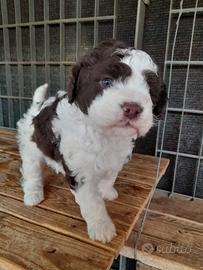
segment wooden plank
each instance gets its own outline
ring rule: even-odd
[[[131,160],[124,166],[128,167],[132,167],[130,166],[133,165],[133,160],[136,159],[137,166],[143,166],[147,169],[149,165],[150,167],[152,166],[156,166],[157,161],[158,163],[159,158],[157,157],[151,156],[153,155],[148,155],[144,154],[134,153]],[[162,158],[162,164],[167,163],[168,163],[168,159]],[[145,159],[142,158],[145,157]],[[147,163],[148,166],[146,166]]]
[[[15,175],[20,176],[20,166],[21,162],[20,162],[19,158],[14,155],[10,154],[11,153],[0,152],[0,164],[1,172],[7,173],[5,172],[11,173]]]
[[[0,128],[0,152],[4,152],[5,151],[8,153],[13,153],[15,155],[19,155],[18,152],[18,148],[16,140],[16,131],[4,128]]]
[[[118,178],[115,186],[119,192],[119,196],[115,203],[121,203],[130,206],[138,208],[144,204],[146,199],[148,196],[151,189],[149,185],[145,184],[142,185],[138,180],[138,183],[133,180],[127,179]],[[4,178],[8,175],[8,179],[15,178],[18,183],[17,178],[20,178],[19,166],[20,164],[17,159],[13,159],[11,154],[11,157],[6,159],[4,157],[4,164],[0,163],[1,171],[1,176],[4,172]],[[46,169],[45,174],[45,181],[46,183],[55,187],[64,187],[68,189],[67,181],[61,175],[56,177],[54,173],[50,170]],[[1,187],[1,192],[3,192],[3,188],[7,189],[3,194],[10,194],[11,196],[16,194],[16,190],[10,190],[9,192],[5,185]],[[58,197],[66,197],[65,191],[58,191],[53,193],[57,194],[60,193]],[[70,201],[74,200],[72,194],[68,191],[70,194]],[[9,186],[15,182],[13,180],[12,183],[7,183]],[[15,189],[17,188],[14,184]],[[69,201],[69,206],[71,203]],[[0,157],[1,158],[1,154]]]
[[[75,238],[79,240],[84,241],[96,246],[101,247],[109,251],[113,256],[117,256],[117,250],[119,245],[123,244],[123,238],[125,238],[125,234],[123,237],[123,231],[120,230],[117,237],[111,242],[106,245],[104,245],[98,241],[93,241],[88,237],[86,225],[84,221],[75,219],[62,215],[50,211],[42,208],[36,207],[32,207],[32,208],[24,206],[24,204],[18,200],[7,197],[0,195],[0,211],[22,219],[30,222],[34,224],[42,226],[59,233]]]
[[[117,255],[123,244],[133,227],[138,218],[139,211],[143,211],[135,207],[131,207],[130,205],[125,205],[119,204],[115,202],[107,202],[107,209],[115,224],[116,224],[117,232],[118,236],[111,242],[105,245],[115,249],[114,250]],[[79,206],[75,202],[72,193],[68,190],[66,190],[50,186],[45,189],[45,200],[40,204],[40,208],[42,208],[66,216],[79,220],[83,220],[80,214]],[[23,201],[23,194],[18,180],[18,176],[11,175],[7,174],[4,180],[0,182],[0,194],[14,198]],[[34,212],[35,207],[29,209],[31,215],[33,210]],[[145,202],[146,198],[143,198],[143,205]],[[87,236],[87,241],[89,240]],[[125,219],[122,217],[125,216]]]
[[[110,243],[106,245],[114,249],[114,253],[118,253],[122,246],[124,241],[130,233],[134,225],[138,218],[140,212],[144,207],[146,203],[151,190],[147,188],[148,189],[142,188],[139,183],[136,187],[136,182],[132,182],[124,181],[121,178],[116,185],[117,188],[120,195],[118,199],[113,202],[107,202],[107,208],[112,218],[116,225],[118,236]],[[72,193],[67,189],[59,188],[47,185],[45,192],[45,201],[39,205],[44,209],[50,210],[56,213],[74,218],[78,220],[82,220],[79,209],[78,205],[74,201]],[[15,166],[19,165],[16,160],[10,161],[10,159],[4,163],[3,170],[1,170],[0,177],[3,174],[4,181],[1,181],[0,186],[0,194],[12,197],[22,201],[23,196],[21,188],[19,184],[19,180],[20,174]],[[54,180],[56,178],[52,173]],[[88,241],[88,237],[85,239]],[[5,173],[8,171],[10,173]],[[122,217],[125,216],[125,219]],[[12,166],[9,164],[13,164]]]
[[[149,266],[147,265],[142,263],[142,262],[137,261],[136,264],[136,270],[160,270],[157,268],[153,268],[155,267]]]
[[[117,190],[119,195],[115,202],[117,202],[129,205],[130,206],[140,208],[148,197],[151,190],[152,189],[148,186],[145,186],[144,188],[136,183],[137,182],[122,180],[124,179],[119,178],[117,182],[116,180],[115,186],[116,190]]]
[[[120,195],[117,199],[112,202],[107,202],[107,208],[109,208],[112,214],[112,215],[116,217],[116,221],[119,220],[123,221],[122,215],[126,215],[125,223],[128,228],[129,226],[129,222],[132,222],[133,217],[138,211],[141,206],[142,210],[146,202],[148,197],[151,190],[142,188],[134,183],[133,184],[124,182],[125,181],[120,181],[115,185]],[[72,194],[69,189],[64,189],[51,185],[47,185],[45,189],[45,201],[40,204],[41,206],[53,211],[79,219],[81,219],[79,209],[77,205],[74,201],[74,198]],[[5,179],[0,182],[0,194],[10,196],[14,198],[22,200],[23,196],[21,188],[19,184],[19,175],[12,175],[11,173],[7,173],[6,174],[4,170],[0,172],[0,177]],[[118,213],[116,213],[119,207],[122,208],[123,214],[122,212],[120,218],[118,218]]]
[[[15,140],[16,135],[16,131],[8,128],[0,128],[0,137],[9,138],[13,138]]]
[[[143,177],[138,175],[134,176],[128,176],[127,178],[119,177],[123,174],[121,171],[117,180],[115,184],[116,189],[118,190],[119,196],[115,202],[120,203],[127,204],[134,207],[138,207],[142,206],[142,205],[149,194],[151,187],[151,183],[156,179],[150,179],[150,183],[146,182],[142,184]],[[19,167],[21,162],[17,160],[19,159],[14,159],[11,153],[9,158],[3,158],[3,165],[1,162],[1,172],[4,173],[13,174],[20,177]],[[45,183],[49,184],[55,187],[61,187],[69,189],[66,179],[61,175],[57,176],[50,170],[46,168],[44,175]],[[0,163],[1,161],[1,154],[0,156]],[[9,154],[6,154],[7,157]]]
[[[139,163],[141,159],[143,163],[145,160],[145,155],[141,155],[135,154],[135,158],[133,154],[133,158],[130,162],[134,167],[130,168],[132,169],[126,168],[126,164],[123,170],[119,173],[118,177],[128,180],[133,181],[151,186],[153,186],[157,175],[157,160],[158,159],[154,158],[154,163],[152,166],[151,158],[149,159],[150,161],[149,163],[146,161],[147,166],[143,166],[143,169],[140,164],[137,167],[137,163]],[[8,143],[3,146],[1,144],[1,140],[0,143],[0,153],[2,156],[11,154],[11,158],[14,158],[19,159],[19,155],[18,152],[17,147],[13,146],[12,142]],[[159,174],[159,178],[164,175],[164,174],[169,163],[169,160],[163,159],[160,164],[161,164]],[[2,144],[4,143],[6,142],[2,142]],[[147,155],[147,159],[148,161],[148,157]]]
[[[126,164],[125,165],[123,169],[124,172],[142,175],[146,177],[146,176],[152,178],[156,178],[157,174],[157,172],[159,161],[159,159],[160,158],[147,155],[137,154],[137,153],[132,155],[132,159]],[[168,159],[162,158],[160,164],[160,169],[159,174],[162,175],[164,174],[168,166],[169,162],[169,160]],[[146,174],[146,172],[151,172],[151,174]]]
[[[200,199],[191,200],[191,198],[189,197],[179,195],[175,195],[169,199],[168,194],[168,192],[157,190],[154,195],[153,198],[150,208],[153,212],[162,213],[169,215],[178,217],[179,218],[189,220],[192,222],[197,222],[202,224],[203,222],[203,207],[202,200]]]
[[[130,170],[129,168],[125,168],[121,171],[120,176],[123,177],[130,177],[131,179],[135,179],[136,182],[136,176],[142,176],[146,178],[150,178],[154,180],[156,179],[157,173],[157,168],[159,167],[155,167],[153,168],[149,167],[148,169],[140,168],[135,168]],[[166,171],[162,172],[160,168],[159,175],[159,179],[165,172]],[[136,161],[135,164],[136,166]],[[143,158],[144,160],[144,157]],[[152,184],[153,186],[153,183]]]
[[[146,235],[143,235],[140,242],[139,247],[136,253],[136,259],[146,264],[157,268],[163,270],[193,270],[197,269],[200,270],[202,266],[202,250],[195,250],[191,249],[191,253],[189,247],[185,254],[183,254],[185,248],[174,244],[168,241]],[[150,244],[150,249],[154,251],[147,253],[140,249],[141,247],[145,247],[146,245],[149,246]]]
[[[118,199],[114,201],[118,203],[126,204],[130,206],[138,208],[143,205],[151,190],[151,188],[149,185],[145,184],[142,185],[138,180],[138,182],[127,179],[118,178],[116,182],[115,187],[118,191],[119,195]],[[13,177],[10,175],[14,175],[19,178],[21,177],[19,170],[20,164],[21,163],[17,159],[13,159],[9,157],[3,158],[3,162],[1,162],[1,154],[0,157],[0,166],[1,170],[0,177],[4,177],[5,178],[8,174],[7,178],[9,179]],[[69,190],[68,184],[66,179],[61,175],[58,176],[49,169],[46,168],[45,172],[44,173],[44,178],[46,185],[50,185],[51,186],[60,188],[62,187],[67,190]],[[73,197],[71,194],[71,199],[72,201]]]
[[[116,180],[115,184],[119,183],[121,181],[125,181],[126,183],[126,184],[130,182],[132,185],[136,185],[137,187],[141,187],[145,189],[151,189],[155,181],[155,179],[151,178],[146,178],[142,176],[139,175],[133,176],[133,178],[129,176],[125,177],[121,177],[119,172],[119,174]],[[58,174],[56,178],[56,174],[46,167],[44,169],[44,175],[45,181],[47,178],[47,183],[48,183],[53,186],[60,187],[62,187],[66,189],[69,189],[68,183],[67,181],[62,175]],[[121,172],[122,174],[122,171]]]
[[[11,267],[13,263],[13,267],[9,269],[22,269],[45,270],[49,269],[53,270],[78,269],[88,270],[92,269],[97,270],[109,269],[113,258],[109,251],[104,250],[58,233],[56,233],[40,226],[35,225],[4,213],[0,213],[1,226],[0,241],[0,267],[6,268],[4,262],[9,262]],[[18,268],[14,268],[17,264]]]
[[[0,257],[0,270],[25,270],[25,268],[18,265],[16,263],[6,259],[7,258]]]
[[[40,205],[40,207],[57,212],[57,213],[61,214],[78,219],[82,219],[78,205],[75,203],[74,198],[70,190],[58,188],[57,187],[47,186],[45,190],[45,199]],[[126,224],[126,227],[129,227],[129,222],[132,222],[133,217],[139,210],[138,208],[123,204],[119,204],[115,202],[107,202],[107,208],[112,208],[110,210],[113,215],[115,215],[115,220],[121,220],[122,224]],[[23,199],[23,193],[19,184],[19,180],[17,176],[9,174],[6,174],[4,181],[0,181],[0,194],[5,196],[9,196],[22,201]],[[122,209],[123,213],[117,212],[118,208]],[[147,198],[143,198],[143,204]],[[123,220],[123,215],[127,218]]]
[[[144,183],[142,184],[146,185],[144,184],[149,185],[152,187],[154,185],[155,181],[156,178],[152,177],[149,177],[141,175],[134,173],[133,174],[131,173],[126,172],[122,170],[123,171],[119,172],[118,177],[123,179],[132,181],[133,178],[134,180],[135,181],[139,183]]]
[[[9,140],[4,138],[0,138],[0,152],[14,153],[12,154],[17,155],[18,155],[18,148],[16,142],[14,144],[14,141],[9,139]]]
[[[201,249],[203,252],[203,224],[198,224],[185,220],[178,219],[178,218],[161,214],[158,214],[150,212],[147,218],[147,220],[144,227],[144,234],[153,236],[159,239],[165,240],[170,242],[184,245],[188,246],[192,245],[193,249],[198,249],[197,250]]]
[[[47,231],[67,238],[74,241],[79,241],[84,245],[88,245],[104,251],[108,251],[111,255],[111,259],[117,255],[127,238],[130,234],[146,204],[154,186],[156,181],[156,174],[158,158],[136,154],[120,173],[115,185],[119,195],[118,199],[112,202],[106,202],[107,209],[116,226],[118,235],[109,243],[105,245],[99,242],[91,241],[88,237],[85,223],[80,214],[79,207],[75,202],[64,177],[60,175],[56,176],[50,169],[45,169],[44,173],[45,185],[45,200],[37,207],[30,208],[23,205],[23,194],[20,185],[20,179],[21,175],[19,170],[20,166],[20,162],[15,137],[15,132],[6,130],[0,131],[0,211],[10,217],[35,226],[39,226]],[[163,175],[168,165],[168,160],[162,159],[160,165],[159,179]],[[11,262],[16,262],[11,257]],[[55,268],[59,270],[64,268]],[[3,258],[7,260],[5,256]]]
[[[135,256],[140,261],[147,264],[164,270],[168,269],[172,270],[176,269],[180,270],[185,269],[199,269],[203,264],[203,260],[202,256],[203,250],[203,225],[199,223],[195,223],[188,220],[179,219],[178,217],[154,213],[149,210],[142,235],[138,243],[137,249],[135,252],[134,248],[137,237],[137,229],[139,226],[137,225],[135,229],[131,234],[125,245],[127,247],[120,253],[123,255]]]
[[[79,220],[83,220],[80,214],[79,206],[75,202],[72,193],[68,190],[61,189],[55,187],[47,186],[45,194],[45,199],[39,206],[39,207],[74,219]],[[111,243],[105,244],[112,248],[116,248],[117,252],[118,253],[123,244],[125,239],[127,239],[127,235],[130,233],[131,227],[130,225],[135,223],[138,217],[138,212],[141,211],[137,208],[112,202],[107,202],[107,209],[114,222],[116,225],[118,235]],[[17,181],[16,176],[9,176],[10,180],[12,177],[12,181],[6,179],[0,182],[0,194],[5,196],[9,196],[14,199],[23,200],[23,194],[21,189]],[[34,207],[29,209],[30,213],[36,208]],[[125,216],[125,219],[122,217]]]
[[[143,235],[141,237],[142,244],[151,243],[155,249],[162,243],[162,246],[169,249],[171,245],[177,245],[181,248],[192,246],[191,253],[179,254],[174,257],[173,254],[167,254],[166,252],[163,254],[147,254],[142,251],[142,248],[137,250],[137,256],[143,262],[164,270],[168,269],[172,270],[177,269],[181,270],[184,269],[200,269],[203,264],[202,254],[203,250],[203,212],[202,201],[197,199],[197,200],[192,201],[184,196],[177,195],[169,199],[167,192],[161,191],[156,191],[150,207],[150,214],[160,214],[155,218],[155,222],[147,217],[146,223],[144,229]],[[137,235],[136,231],[131,233],[131,234],[121,253],[132,258],[135,256],[135,252],[134,248]],[[146,237],[150,236],[150,240]]]

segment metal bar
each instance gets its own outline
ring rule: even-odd
[[[190,201],[191,200],[191,196],[176,192],[174,192],[173,195],[174,198],[178,198]],[[160,192],[164,193],[169,196],[170,195],[169,191],[165,190],[162,189],[157,187],[156,190],[158,191],[162,191]],[[197,198],[195,199],[201,200],[203,199]],[[149,210],[153,211],[152,209]]]
[[[157,152],[158,154],[157,150],[159,146],[159,140],[161,132],[161,122],[159,119],[157,127],[156,139],[155,148],[155,156],[157,156]],[[163,137],[163,134],[162,135]]]
[[[166,63],[168,57],[169,43],[170,36],[171,20],[171,12],[173,4],[173,0],[171,0],[170,3],[169,17],[168,21],[167,38],[166,44],[165,59],[164,63]],[[180,12],[176,23],[176,27],[175,31],[174,38],[171,55],[171,61],[173,61],[174,57],[174,53],[176,40],[179,27],[179,23],[182,13]],[[167,103],[166,107],[166,111],[164,119],[163,127],[161,137],[161,149],[163,149],[164,140],[166,125],[167,118],[168,114],[168,110],[169,104]],[[172,69],[173,67],[171,63],[170,67],[169,78],[168,88],[168,92],[167,94],[169,100],[170,95],[171,87]],[[166,78],[166,64],[164,64],[164,69],[163,76],[165,80]],[[180,5],[182,9],[182,5],[183,1],[181,0]],[[159,120],[158,128],[160,129],[160,122]],[[157,139],[156,145],[158,148],[158,141]],[[157,148],[155,154],[157,157]],[[159,134],[156,135],[159,136]]]
[[[10,95],[12,96],[2,95],[0,93],[0,98],[8,98],[6,97],[17,99],[21,99],[19,98],[25,99],[32,100],[32,98],[21,96],[22,97],[17,96],[14,96]],[[196,110],[192,110],[186,109],[183,111],[186,113],[199,114],[203,114],[203,111]],[[168,111],[177,112],[182,112],[182,110],[181,109],[173,108],[168,108]],[[158,153],[160,150],[160,148],[159,150],[157,146],[157,149]]]
[[[49,86],[50,84],[50,67],[48,63],[47,63],[50,59],[50,55],[49,40],[50,42],[49,33],[49,25],[44,23],[44,32],[45,48],[45,76],[46,84],[47,82]],[[48,20],[49,18],[49,2],[48,0],[44,0],[44,21]]]
[[[117,23],[117,0],[114,0],[114,12],[113,27],[113,39],[116,39]]]
[[[2,100],[0,97],[0,125],[3,126],[3,107]],[[1,13],[0,15],[1,17]],[[1,3],[0,2],[0,4],[1,4]]]
[[[0,97],[0,126],[3,126],[3,109],[2,100]]]
[[[52,65],[59,65],[61,63],[65,65],[71,65],[75,64],[75,61],[2,61],[1,60],[0,65],[7,65],[5,64],[11,65],[15,65],[19,64],[26,65],[43,65],[47,64]]]
[[[157,184],[159,178],[160,168],[161,163],[162,151],[161,151],[159,157],[157,164],[156,177],[156,182],[152,188],[152,190],[147,203],[146,207],[146,211],[145,211],[142,219],[140,228],[138,232],[137,238],[135,242],[135,247],[134,249],[136,252],[138,244],[139,241],[144,228],[145,222],[147,215],[149,207],[151,203],[154,192],[156,188],[156,184]],[[172,50],[172,60],[173,58],[175,45],[177,33],[178,30],[180,17],[181,16],[179,13],[179,15],[176,27],[176,33],[174,38],[174,42]],[[161,150],[162,150],[163,149],[164,135],[166,123],[167,112],[166,110],[165,120],[163,128],[163,130],[161,142]],[[171,11],[173,4],[173,0],[171,0],[170,5],[170,11]],[[170,89],[169,87],[169,91],[170,93]],[[135,257],[136,259],[136,255],[135,253]],[[168,103],[167,106],[168,108]],[[160,126],[160,121],[159,124]],[[181,2],[182,4],[182,1]]]
[[[164,65],[163,75],[164,81],[166,77],[166,64],[168,56],[169,44],[170,35],[171,21],[172,16],[171,14],[171,10],[173,5],[173,1],[171,0],[170,2],[170,6],[168,22],[167,33],[166,45]],[[159,120],[158,125],[156,139],[155,152],[155,156],[157,156],[157,151],[159,143],[160,130],[160,126],[161,122]],[[164,120],[164,125],[163,130],[165,130],[166,121],[167,117],[167,112],[168,104],[167,102],[166,112]],[[165,135],[163,131],[162,132],[162,140],[164,140],[164,135]],[[169,98],[169,93],[168,96]]]
[[[64,61],[65,55],[65,27],[64,23],[61,22],[60,25],[60,87],[61,89],[65,89],[65,67],[63,63],[62,65],[62,61]],[[60,20],[62,20],[63,19],[65,15],[64,10],[64,0],[60,0]]]
[[[8,97],[8,96],[12,95],[11,75],[11,72],[10,65],[8,64],[5,65],[6,77],[7,95],[8,105],[8,113],[9,127],[13,126],[13,122],[11,117],[12,107],[11,101]],[[6,61],[10,61],[10,50],[9,37],[8,28],[4,28],[3,31],[4,46],[5,58]],[[8,22],[7,3],[7,1],[5,0],[1,0],[2,19],[3,24],[7,24]]]
[[[22,100],[32,100],[32,97],[27,97],[19,96],[5,95],[0,95],[0,98],[17,99]]]
[[[178,155],[181,157],[185,157],[194,159],[198,159],[199,157],[198,155],[196,155],[184,153],[179,152]],[[177,152],[173,151],[165,150],[161,149],[157,149],[157,152],[161,153],[159,152],[161,152],[165,154],[174,155],[176,156],[177,154]],[[200,156],[200,157],[201,161],[203,158],[203,156]]]
[[[203,127],[202,129],[202,133],[201,144],[200,146],[198,159],[197,164],[195,175],[195,180],[194,185],[192,198],[194,199],[196,196],[196,192],[198,179],[200,167],[201,162],[201,158],[203,160],[202,152],[203,150]]]
[[[16,131],[16,128],[7,127],[7,129],[11,130]],[[4,128],[4,126],[0,126],[2,128]],[[1,267],[0,270],[2,270]]]
[[[110,15],[108,16],[97,16],[96,18],[94,17],[86,17],[82,18],[78,17],[79,18],[64,19],[50,20],[46,19],[43,21],[36,21],[24,23],[11,24],[5,23],[7,24],[0,25],[0,29],[6,28],[23,27],[30,26],[47,25],[54,24],[58,24],[62,23],[69,24],[80,22],[94,22],[95,18],[98,21],[106,21],[113,20],[115,19],[114,15]],[[79,0],[80,3],[81,0]],[[45,1],[47,0],[43,0]]]
[[[119,270],[126,270],[126,257],[120,255],[119,264]]]
[[[172,65],[170,64],[175,65],[188,65],[188,61],[180,61],[174,60],[172,61],[165,61],[167,62],[164,64],[168,65]],[[203,65],[203,61],[190,61],[190,65],[193,65],[198,66]]]
[[[188,85],[189,72],[190,68],[191,54],[192,56],[193,40],[195,27],[197,10],[195,9],[193,20],[192,30],[190,44],[189,54],[188,59],[188,63],[187,67],[185,84],[183,102],[183,109],[181,115],[181,120],[180,124],[178,140],[177,149],[177,153],[175,161],[174,173],[172,186],[171,193],[172,194],[173,194],[175,187],[176,178],[178,162],[178,155],[180,148],[180,144],[182,132],[183,122],[185,105],[186,101],[186,97]],[[195,8],[197,8],[198,4],[198,0],[196,0],[196,3]]]
[[[95,0],[94,16],[95,20],[94,18],[94,47],[97,45],[98,41],[98,22],[96,18],[99,13],[99,0]]]
[[[31,25],[30,26],[29,28],[30,32],[30,45],[31,61],[36,61],[36,49],[35,32],[35,26]],[[32,81],[32,94],[33,94],[37,86],[36,71],[36,65],[32,63],[31,65]],[[34,12],[35,10],[34,2],[33,0],[29,0],[29,21],[33,22],[35,18]]]
[[[134,47],[138,49],[140,49],[142,48],[143,32],[144,26],[145,10],[145,2],[144,4],[143,0],[138,0],[137,8],[136,25],[135,30],[135,34]]]
[[[203,111],[201,110],[187,109],[183,108],[185,109],[178,108],[168,107],[168,111],[175,112],[183,112],[184,110],[184,113],[199,114],[203,114]]]
[[[168,21],[167,36],[166,45],[164,65],[163,77],[165,80],[166,76],[166,62],[168,57],[169,43],[170,36],[171,20],[171,11],[173,3],[172,0],[171,0],[170,5],[169,16]],[[155,152],[155,156],[157,156],[157,151],[159,142],[160,130],[160,126],[161,122],[159,120],[158,124],[156,141]],[[161,139],[163,142],[164,138],[165,127],[166,123],[167,115],[168,102],[167,104],[166,111],[164,121],[163,129],[162,134],[162,139]],[[169,98],[169,94],[168,92],[168,96]],[[170,90],[171,89],[167,90],[170,91]]]
[[[11,76],[11,72],[10,65],[7,65],[5,66],[6,70],[6,78],[7,92],[7,96],[9,96],[12,92]],[[9,127],[13,127],[14,126],[13,109],[13,103],[11,103],[11,101],[8,97],[8,111],[9,123]]]
[[[18,80],[19,92],[19,96],[23,96],[24,94],[24,90],[23,92],[24,86],[23,68],[23,67],[20,63],[20,61],[23,61],[22,50],[22,34],[21,27],[16,27],[16,37],[17,53],[18,71]],[[15,20],[16,24],[20,23],[21,21],[21,20],[20,1],[18,0],[14,2],[15,10]],[[22,116],[23,112],[23,105],[21,101],[19,103],[20,116]]]
[[[181,11],[183,13],[188,13],[199,12],[203,12],[203,7],[199,7],[195,8],[183,8]],[[172,9],[171,12],[173,14],[178,14],[180,12],[180,9]]]
[[[0,124],[2,127],[4,123],[3,114],[3,108],[2,99],[0,99]],[[0,14],[1,17],[3,15],[1,14]],[[1,1],[0,4],[1,6]]]
[[[168,57],[169,46],[170,34],[171,24],[172,16],[171,11],[172,7],[173,3],[172,5],[172,0],[171,0],[170,5],[169,16],[168,21],[167,36],[166,45],[165,56],[164,63],[164,67],[163,76],[165,80],[166,77],[166,65]]]
[[[81,15],[81,0],[77,0],[76,3],[76,61],[78,60],[79,54],[79,50],[81,42],[81,17],[80,19]],[[93,22],[95,20],[94,16],[93,18]]]

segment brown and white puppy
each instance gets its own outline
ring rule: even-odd
[[[41,202],[44,198],[41,169],[43,162],[54,168],[57,173],[61,172],[66,176],[76,200],[80,207],[81,213],[86,222],[90,238],[104,242],[109,241],[116,235],[115,227],[105,208],[104,199],[111,200],[119,196],[113,186],[118,173],[131,154],[133,147],[132,140],[145,135],[153,125],[153,115],[160,116],[163,112],[166,101],[166,93],[156,65],[152,60],[149,55],[142,51],[126,47],[123,43],[116,41],[107,41],[102,43],[89,54],[83,57],[72,69],[72,74],[69,79],[67,92],[63,91],[57,92],[56,96],[46,99],[47,84],[40,86],[35,92],[32,105],[28,111],[18,123],[18,139],[22,163],[24,201],[26,205],[35,205]]]

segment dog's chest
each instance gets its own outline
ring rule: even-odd
[[[84,122],[80,122],[80,125],[76,125],[71,121],[72,125],[69,124],[68,128],[63,130],[60,132],[61,136],[60,151],[64,158],[69,168],[73,175],[77,175],[83,177],[81,178],[97,177],[101,178],[106,177],[107,174],[117,174],[119,170],[121,170],[123,165],[131,154],[132,152],[132,144],[131,139],[121,138],[114,136],[105,136],[105,134],[99,133],[96,129],[86,125]]]
[[[127,162],[132,152],[132,144],[128,142],[121,143],[109,141],[110,142],[104,146],[98,153],[95,160],[96,165],[101,169],[101,173],[107,173],[109,172],[116,173],[122,169],[123,164]]]

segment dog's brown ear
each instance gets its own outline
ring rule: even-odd
[[[160,88],[160,90],[157,102],[155,106],[154,105],[153,113],[154,115],[161,119],[163,119],[165,113],[167,101],[168,100],[167,96],[166,85],[164,82],[162,82]]]
[[[146,80],[149,86],[150,93],[153,104],[153,114],[158,117],[161,118],[163,118],[165,112],[167,100],[167,97],[166,86],[162,79],[160,75],[155,73],[151,71],[145,71],[144,74]]]
[[[81,63],[77,63],[72,67],[71,74],[71,75],[68,80],[67,93],[68,93],[69,103],[73,103],[75,101],[77,93],[77,85],[80,71],[81,67]]]
[[[73,103],[77,98],[78,93],[79,89],[79,84],[80,77],[82,73],[82,69],[85,70],[82,68],[89,68],[87,67],[94,65],[98,60],[99,62],[99,57],[98,57],[92,53],[82,57],[80,61],[75,64],[72,68],[71,73],[71,75],[68,80],[67,93],[68,93],[69,103]]]

